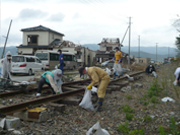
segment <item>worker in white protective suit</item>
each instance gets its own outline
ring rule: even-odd
[[[176,79],[174,84],[180,86],[180,67],[179,67],[175,70],[174,74]]]
[[[6,56],[2,61],[1,77],[1,78],[10,79],[11,79],[11,66],[12,60],[11,62],[12,58],[10,51],[9,50],[6,54]]]
[[[62,81],[62,70],[58,69],[51,71],[47,71],[43,73],[39,82],[38,89],[36,96],[41,96],[41,90],[43,85],[46,84],[50,87],[53,93],[53,94],[57,94],[62,93],[62,87],[61,87],[63,82]]]

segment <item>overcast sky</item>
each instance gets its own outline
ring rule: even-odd
[[[6,46],[19,46],[22,42],[22,34],[21,29],[26,28],[42,25],[51,29],[59,32],[64,34],[64,40],[68,40],[73,42],[76,44],[97,44],[101,42],[103,38],[120,38],[121,41],[129,24],[129,17],[131,17],[131,41],[130,39],[131,46],[138,46],[138,37],[140,34],[140,46],[156,46],[156,42],[159,46],[174,47],[175,39],[179,34],[176,30],[172,25],[174,20],[178,19],[178,15],[180,12],[179,4],[180,6],[180,0],[1,0],[0,16],[1,18],[0,31],[1,47],[4,46],[5,40],[11,19],[12,19],[12,23],[11,27],[8,41]],[[129,46],[129,34],[128,32],[122,45]]]

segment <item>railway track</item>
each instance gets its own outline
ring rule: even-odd
[[[0,97],[6,98],[9,96],[15,97],[17,98],[12,100],[14,100],[18,99],[18,95],[23,95],[21,96],[26,97],[26,101],[21,102],[5,106],[0,107],[0,112],[6,114],[10,114],[19,111],[26,110],[27,107],[32,106],[39,105],[43,103],[52,102],[53,102],[65,99],[65,98],[70,97],[76,95],[82,95],[85,90],[85,86],[87,86],[90,82],[92,80],[88,79],[83,79],[85,80],[75,81],[71,82],[63,83],[62,87],[63,93],[55,95],[48,95],[50,94],[37,98],[36,99],[35,94],[31,95],[33,94],[29,95],[23,93],[26,91],[19,91],[5,92],[0,94]],[[107,93],[112,91],[113,90],[118,90],[122,87],[128,84],[122,82],[125,81],[127,82],[128,78],[126,77],[121,77],[123,78],[115,79],[111,80],[107,88]],[[133,76],[138,78],[138,74],[139,75],[145,72],[144,71],[140,71],[135,73],[130,74],[130,76]],[[36,92],[37,90],[37,88],[35,88],[28,91],[29,92]],[[50,90],[49,87],[44,87],[43,90]],[[27,97],[25,96],[27,95]]]

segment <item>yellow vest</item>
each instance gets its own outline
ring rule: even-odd
[[[118,51],[118,52],[115,53],[115,63],[119,63],[117,62],[121,59],[122,53]]]

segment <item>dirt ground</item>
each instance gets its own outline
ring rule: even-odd
[[[78,106],[66,105],[65,110],[63,113],[56,111],[55,112],[53,107],[48,107],[48,104],[42,105],[48,108],[48,112],[50,116],[48,120],[45,122],[40,123],[36,122],[21,121],[21,127],[16,130],[20,131],[22,134],[31,135],[85,135],[88,130],[98,121],[99,121],[102,128],[108,131],[110,135],[124,135],[128,134],[133,135],[139,134],[150,135],[160,135],[160,133],[169,134],[173,134],[176,130],[178,135],[179,131],[178,125],[180,122],[180,87],[172,85],[175,79],[174,72],[180,62],[175,62],[164,65],[160,65],[160,67],[156,67],[157,72],[158,76],[157,80],[151,75],[143,73],[138,80],[136,80],[133,82],[129,82],[128,86],[129,90],[123,92],[120,90],[114,91],[110,94],[107,93],[104,99],[102,110],[99,112],[88,111]],[[146,66],[139,66],[135,65],[128,68],[134,71],[145,70]],[[148,95],[149,90],[153,91],[153,90],[158,88],[159,92],[157,95],[150,98]],[[174,102],[162,102],[162,98],[169,97],[176,101]],[[174,118],[176,124],[172,127],[172,119]],[[159,131],[160,127],[164,128],[163,130]]]

